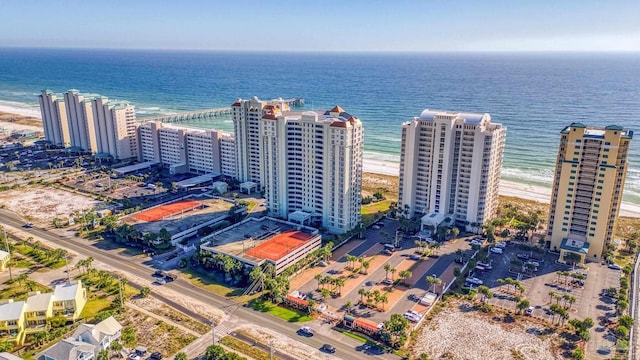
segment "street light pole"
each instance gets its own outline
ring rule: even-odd
[[[269,340],[270,356],[270,360],[273,360],[273,339],[271,339]]]
[[[68,256],[65,255],[65,263],[67,275],[67,284],[70,284],[70,274],[68,264]]]

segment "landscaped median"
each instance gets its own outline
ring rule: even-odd
[[[253,359],[258,360],[270,360],[270,355],[269,353],[255,347],[243,341],[237,339],[230,336],[224,336],[219,343],[237,352],[248,356]],[[280,359],[274,356],[271,359]]]

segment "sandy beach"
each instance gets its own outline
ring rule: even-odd
[[[546,187],[534,185],[528,185],[505,180],[501,180],[500,185],[500,195],[515,197],[547,203],[550,203],[551,189]],[[372,159],[363,159],[363,171],[373,173],[394,176],[398,176],[399,172],[399,164],[395,163]],[[0,112],[4,112],[33,117],[38,118],[42,118],[38,109],[22,107],[17,104],[3,102],[0,106]],[[623,202],[620,211],[620,216],[633,217],[640,217],[640,205],[636,205],[628,202]],[[20,130],[20,129],[41,130],[41,128],[4,122],[0,122],[0,128],[4,128]]]

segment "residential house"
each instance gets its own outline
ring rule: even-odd
[[[54,290],[53,297],[53,316],[60,314],[63,314],[69,320],[74,321],[78,319],[86,303],[87,299],[86,289],[83,288],[80,280],[75,284],[71,284],[57,285]]]
[[[9,338],[14,340],[19,344],[23,343],[24,320],[24,310],[26,306],[26,301],[19,301],[15,302],[11,299],[7,300],[4,300],[4,303],[0,304],[0,338]]]
[[[122,325],[112,316],[97,324],[83,324],[78,327],[72,336],[72,339],[90,344],[95,346],[96,357],[99,350],[109,349],[112,342],[120,339],[122,329]]]
[[[53,302],[51,301],[54,293],[46,293],[42,294],[39,291],[29,295],[26,301],[26,306],[24,310],[25,328],[25,334],[31,334],[46,330],[47,319],[53,315]]]
[[[36,360],[91,360],[95,358],[96,348],[94,345],[80,341],[77,341],[69,338],[61,340],[37,355]]]

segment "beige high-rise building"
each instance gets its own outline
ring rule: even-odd
[[[125,101],[110,101],[106,97],[95,94],[84,94],[72,89],[64,94],[64,100],[59,98],[49,90],[44,90],[39,98],[46,140],[55,145],[78,148],[80,150],[89,152],[98,157],[121,159],[128,159],[137,156],[138,147],[135,110],[134,106]]]
[[[360,120],[337,106],[327,111],[283,111],[277,106],[268,105],[263,108],[264,113],[259,122],[259,156],[260,182],[264,188],[267,208],[271,215],[298,223],[322,226],[334,233],[342,233],[361,226],[361,204],[363,136],[363,127]]]
[[[140,142],[139,161],[156,161],[169,168],[171,173],[187,173],[203,174],[215,173],[235,178],[235,144],[233,135],[222,131],[178,126],[159,122],[149,121],[140,125],[138,131]]]
[[[254,182],[258,184],[261,182],[260,169],[260,154],[259,123],[262,116],[272,111],[275,106],[284,111],[289,111],[289,105],[281,99],[267,101],[259,100],[256,96],[249,100],[238,99],[231,107],[232,118],[234,125],[235,143],[237,167],[236,166],[237,177],[240,182]]]
[[[469,231],[478,232],[483,224],[494,218],[498,204],[498,191],[506,128],[498,123],[492,123],[490,114],[477,114],[432,110],[427,109],[422,112],[420,116],[402,125],[402,135],[399,192],[399,209],[407,212],[407,217],[421,216],[423,226],[437,227],[447,218],[455,221],[456,225]]]
[[[580,123],[573,123],[561,131],[561,139],[557,159],[551,201],[548,232],[550,249],[560,252],[560,261],[583,262],[587,260],[600,261],[606,247],[612,240],[621,202],[628,163],[627,158],[633,133],[620,126],[612,125],[604,128],[588,127]]]
[[[60,97],[61,95],[54,94],[51,90],[42,90],[41,95],[39,95],[39,101],[43,125],[44,129],[45,139],[55,146],[67,147],[71,144],[69,128],[64,100]]]

